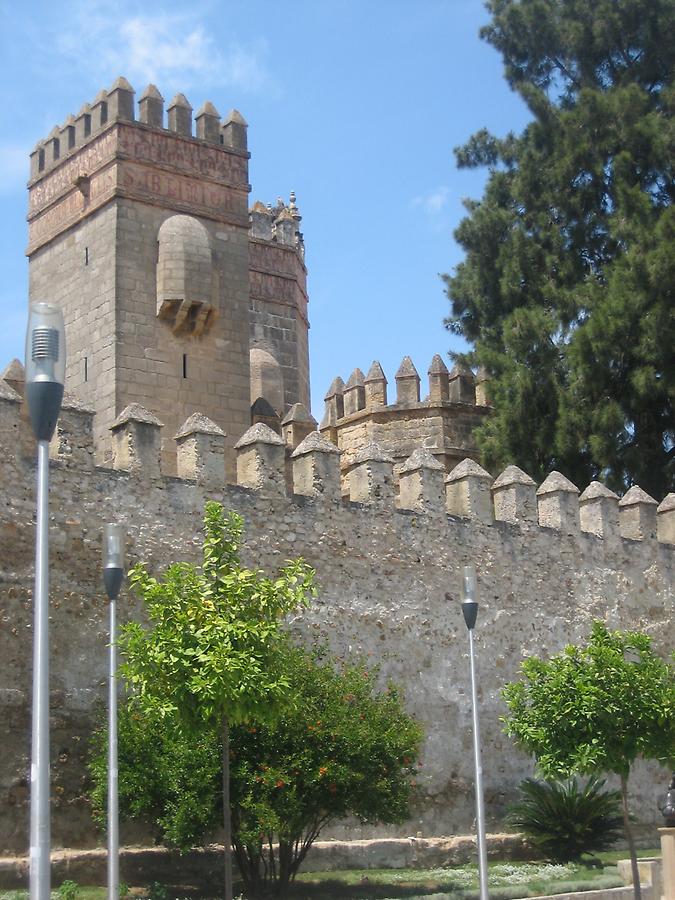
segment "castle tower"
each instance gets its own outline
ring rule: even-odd
[[[30,299],[52,301],[63,307],[68,345],[67,388],[95,409],[95,442],[100,459],[111,457],[110,427],[124,407],[138,402],[163,422],[163,463],[172,469],[172,438],[189,415],[200,411],[225,431],[229,449],[250,425],[248,152],[244,119],[234,111],[222,125],[214,105],[206,102],[196,115],[193,133],[192,107],[181,93],[170,102],[165,119],[163,98],[151,84],[139,99],[139,118],[135,118],[134,90],[122,77],[34,149],[29,186],[29,243]]]
[[[309,365],[306,269],[304,263],[304,243],[299,228],[301,219],[296,202],[295,193],[291,193],[288,206],[279,198],[275,207],[256,202],[251,209],[250,256],[250,324],[251,404],[263,397],[282,418],[294,404],[301,403],[305,408],[310,409]]]

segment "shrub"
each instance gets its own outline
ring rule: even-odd
[[[292,701],[277,721],[264,723],[249,722],[230,729],[230,771],[233,838],[236,855],[249,897],[271,890],[281,896],[296,874],[311,845],[328,823],[351,814],[364,822],[398,823],[407,817],[421,738],[421,728],[406,714],[395,688],[376,691],[376,674],[357,666],[338,671],[331,663],[319,664],[305,651],[288,648],[287,665]],[[151,823],[158,838],[183,850],[198,844],[222,821],[222,746],[220,730],[204,725],[201,731],[183,728],[180,719],[169,714],[161,717],[127,703],[119,709],[119,777],[120,811],[123,818],[142,818]],[[95,733],[91,770],[95,786],[91,800],[100,822],[104,820],[106,771],[105,724]]]
[[[81,891],[80,886],[74,880],[64,880],[57,891],[58,900],[76,900]]]
[[[583,785],[574,778],[563,781],[539,781],[530,777],[520,784],[521,799],[511,806],[507,818],[508,823],[524,832],[530,841],[550,858],[563,862],[580,859],[581,854],[602,851],[611,846],[621,834],[623,822],[621,807],[621,795],[619,791],[604,791],[605,780],[592,777]]]

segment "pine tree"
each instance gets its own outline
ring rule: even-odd
[[[475,343],[471,361],[485,366],[491,375],[495,414],[477,434],[485,465],[495,470],[513,461],[539,479],[554,467],[582,486],[597,477],[618,491],[635,482],[660,499],[675,483],[675,314],[675,164],[675,0],[487,0],[492,20],[480,33],[503,55],[507,82],[525,100],[533,119],[521,134],[497,138],[483,129],[455,151],[459,167],[489,167],[489,176],[482,200],[466,202],[468,214],[455,233],[467,256],[446,281],[453,314],[445,321],[450,330]]]

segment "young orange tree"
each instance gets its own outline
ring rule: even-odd
[[[308,652],[288,647],[286,659],[291,701],[278,718],[262,722],[253,720],[231,727],[230,740],[231,803],[235,854],[248,896],[285,895],[312,844],[329,822],[353,815],[363,822],[400,822],[407,818],[422,730],[405,712],[394,687],[377,692],[374,673],[357,666],[338,670],[329,662],[318,663]],[[200,844],[219,823],[222,813],[222,793],[219,787],[222,732],[205,721],[200,729],[187,729],[173,713],[160,718],[155,709],[142,713],[129,703],[120,710],[119,747],[120,808],[123,818],[145,818],[164,842],[185,849]],[[92,771],[95,784],[92,801],[101,818],[105,807],[105,732],[102,728],[95,737]]]
[[[202,565],[179,563],[170,566],[160,580],[151,575],[145,565],[137,564],[130,573],[131,587],[143,601],[149,624],[130,623],[122,628],[119,646],[124,662],[120,670],[133,692],[132,704],[140,715],[152,721],[175,718],[186,736],[203,734],[204,729],[219,732],[222,749],[221,762],[222,813],[225,836],[225,899],[232,899],[231,826],[230,818],[229,727],[252,719],[263,722],[277,717],[287,697],[290,685],[285,664],[285,638],[281,629],[283,617],[294,608],[307,604],[313,593],[313,570],[301,560],[286,563],[275,579],[242,567],[238,556],[244,521],[235,512],[225,513],[220,503],[208,502],[205,508]]]
[[[503,692],[509,711],[504,730],[524,749],[535,756],[544,777],[566,777],[575,772],[583,774],[613,773],[620,777],[625,834],[629,845],[636,898],[640,897],[636,851],[629,820],[627,789],[631,766],[639,756],[667,764],[675,760],[675,668],[654,654],[649,636],[639,632],[609,631],[601,621],[595,621],[588,646],[570,646],[547,661],[532,656],[521,663],[522,679],[506,686]]]

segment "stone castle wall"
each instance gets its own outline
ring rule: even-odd
[[[396,464],[402,464],[416,448],[426,448],[448,473],[465,458],[478,459],[479,455],[473,431],[484,422],[491,409],[484,390],[485,380],[482,376],[477,379],[468,367],[457,365],[449,372],[440,355],[435,355],[428,370],[429,393],[421,400],[421,380],[411,357],[405,356],[395,376],[395,397],[389,399],[387,378],[378,361],[374,361],[366,375],[357,367],[345,383],[340,376],[334,379],[325,397],[325,412],[320,431],[341,450],[341,465],[344,476],[348,473],[353,459],[362,447],[372,442],[379,444],[392,456]]]
[[[469,832],[474,816],[467,640],[458,600],[460,567],[471,561],[477,566],[481,606],[476,634],[488,827],[493,829],[520,779],[531,772],[531,763],[501,734],[499,688],[515,676],[523,656],[551,653],[587,637],[592,619],[601,618],[614,628],[644,628],[664,656],[672,650],[675,496],[657,504],[635,487],[620,501],[599,485],[590,486],[579,499],[577,488],[556,474],[539,487],[513,466],[495,480],[469,459],[448,474],[428,452],[416,450],[393,478],[393,459],[376,445],[366,446],[353,460],[348,476],[350,499],[341,498],[339,452],[314,431],[287,457],[284,441],[263,425],[253,426],[237,444],[237,484],[223,483],[224,435],[206,417],[192,416],[180,431],[176,452],[178,476],[161,473],[159,427],[139,406],[123,411],[114,432],[112,466],[95,466],[92,411],[66,402],[52,446],[50,530],[53,845],[87,846],[99,840],[89,820],[84,764],[95,701],[105,697],[107,616],[100,571],[101,526],[108,520],[122,521],[128,533],[128,563],[143,560],[158,572],[172,560],[198,560],[204,502],[212,498],[241,513],[247,526],[243,562],[270,571],[286,559],[302,555],[316,568],[320,595],[312,607],[289,622],[295,637],[305,642],[326,641],[337,658],[381,665],[381,677],[399,682],[408,709],[421,720],[426,734],[414,817],[400,828],[379,829],[379,833],[432,835]],[[17,851],[26,848],[28,830],[29,715],[35,491],[34,448],[19,395],[0,379],[0,707],[3,752],[0,767],[0,848]],[[654,826],[666,772],[640,765],[631,786],[638,821]],[[139,615],[138,602],[125,589],[119,601],[121,620]],[[367,832],[355,826],[336,831],[360,838]]]

